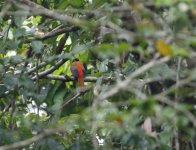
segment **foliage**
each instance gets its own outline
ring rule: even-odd
[[[138,1],[128,0],[37,0],[31,1],[27,0],[1,0],[0,5],[0,87],[0,149],[14,149],[18,148],[33,149],[123,149],[183,149],[192,150],[196,148],[196,114],[195,110],[196,102],[196,77],[195,73],[196,25],[196,3],[192,0],[142,0]],[[75,85],[71,76],[70,67],[73,58],[79,58],[84,64],[87,76],[85,80],[86,91],[80,92]],[[146,117],[151,117],[154,133],[148,134],[141,127]],[[18,147],[10,148],[10,144],[16,144],[23,140],[25,144]],[[33,136],[36,140],[32,141]]]

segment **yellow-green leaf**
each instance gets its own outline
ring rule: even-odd
[[[156,48],[159,52],[161,55],[166,56],[172,56],[172,50],[170,45],[166,43],[163,39],[158,39],[156,42]]]

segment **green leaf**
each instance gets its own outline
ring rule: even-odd
[[[4,86],[6,85],[0,85],[0,97],[4,95],[7,90],[8,89]]]
[[[15,55],[17,56],[13,56],[10,58],[10,62],[14,64],[16,64],[21,63],[23,59],[22,59],[21,55]]]
[[[128,43],[122,42],[116,46],[118,47],[116,48],[118,53],[121,54],[129,49],[129,47],[130,47]]]
[[[18,78],[16,76],[9,74],[10,75],[6,75],[3,80],[5,85],[8,89],[10,89],[17,85],[18,85]]]
[[[188,57],[190,54],[190,52],[184,48],[176,46],[177,45],[172,45],[172,52],[174,56],[181,56]]]
[[[41,41],[33,41],[32,44],[33,51],[37,54],[41,53],[42,51],[43,45]]]
[[[10,40],[12,41],[7,41],[7,49],[9,50],[13,50],[17,49],[20,43],[20,41],[16,40]]]
[[[17,29],[13,31],[13,34],[14,38],[18,38],[24,36],[25,32],[25,29],[21,28],[17,28]]]
[[[24,21],[27,17],[28,12],[26,12],[24,11],[22,15],[16,15],[14,16],[14,20],[15,24],[19,27],[23,24]]]
[[[161,64],[159,65],[154,67],[150,69],[150,70],[147,75],[147,77],[160,80],[161,78],[161,80],[173,77],[176,75],[176,71],[173,69],[167,66],[169,65],[166,64]]]

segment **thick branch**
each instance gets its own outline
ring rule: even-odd
[[[63,50],[65,44],[69,36],[68,32],[67,34],[66,32],[60,40],[56,49],[56,55],[61,54],[61,53]]]
[[[45,78],[53,80],[61,80],[65,82],[74,81],[74,77],[71,76],[71,77],[64,75],[66,76],[62,75],[55,75],[49,74],[44,77]],[[87,82],[95,82],[99,79],[96,77],[85,77],[84,81]],[[102,80],[105,81],[113,81],[116,79],[112,77],[102,77]]]
[[[10,0],[13,4],[19,8],[27,11],[32,11],[30,12],[36,15],[42,15],[52,18],[57,19],[65,23],[70,22],[68,23],[76,24],[81,23],[81,20],[77,19],[79,18],[74,18],[66,15],[60,14],[54,11],[49,10],[42,6],[28,0]]]

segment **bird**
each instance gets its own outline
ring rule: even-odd
[[[84,89],[84,81],[85,73],[85,69],[82,62],[79,62],[81,61],[77,58],[75,58],[72,62],[70,69],[73,76],[75,80],[75,82],[76,80],[78,84],[81,91]]]

